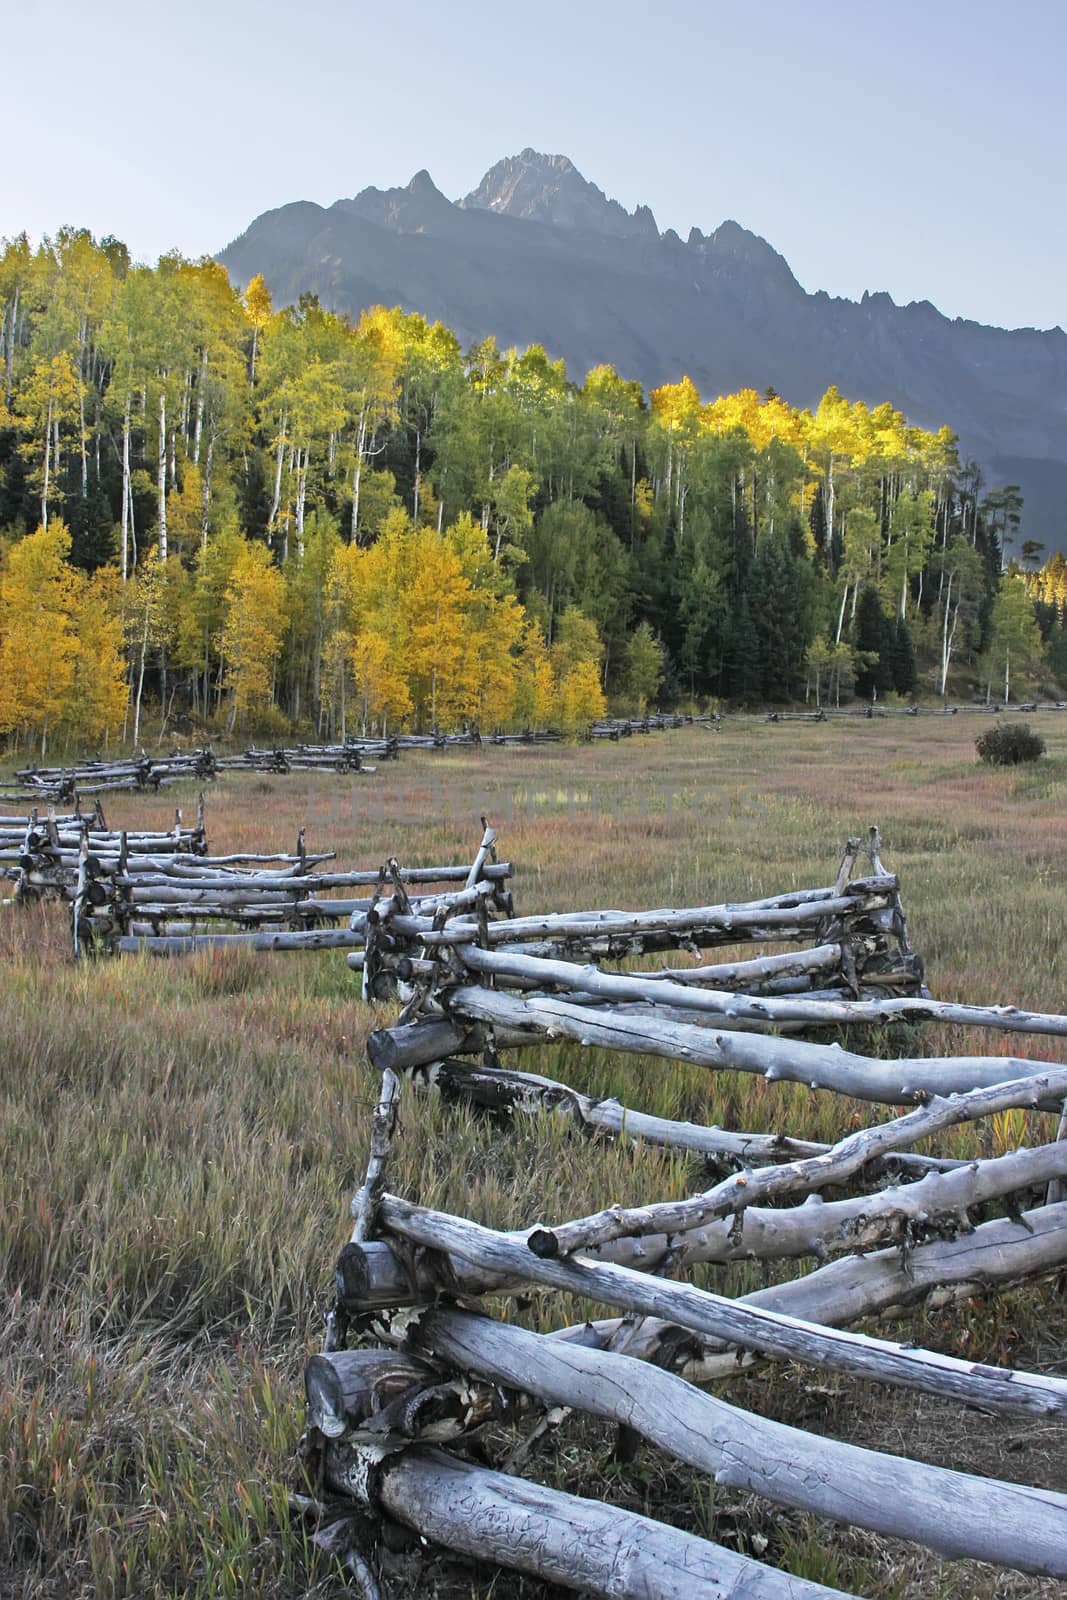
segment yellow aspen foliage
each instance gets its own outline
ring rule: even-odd
[[[269,289],[262,274],[257,272],[250,280],[245,291],[244,300],[248,321],[253,328],[262,328],[272,315],[272,302]]]
[[[654,508],[654,498],[651,485],[647,479],[642,478],[634,485],[633,496],[634,512],[639,522],[643,525],[647,525],[651,520]]]
[[[412,703],[401,669],[387,638],[372,630],[364,630],[354,641],[351,652],[352,669],[361,723],[364,731],[372,721],[380,722],[383,732],[394,722],[402,720],[411,713]]]
[[[588,661],[598,664],[603,654],[603,648],[596,624],[577,607],[571,606],[566,609],[560,617],[551,653],[552,665],[557,678],[560,682],[573,667],[581,662]]]
[[[59,446],[60,429],[73,423],[77,415],[80,383],[69,353],[64,352],[38,362],[21,388],[21,413],[16,419],[19,429],[26,437],[19,450],[28,467],[28,482],[41,493],[42,523],[47,523],[49,498],[56,496],[55,482],[60,467],[56,457]]]
[[[106,742],[120,730],[124,718],[128,694],[125,665],[123,618],[122,614],[123,586],[118,568],[110,566],[98,569],[90,578],[78,573],[73,603],[73,622],[76,638],[72,677],[65,698],[62,713],[63,724],[78,740]]]
[[[484,597],[475,590],[467,628],[469,658],[466,667],[466,677],[472,688],[468,713],[483,731],[508,726],[514,719],[519,664],[518,657],[523,637],[524,612],[514,596]]]
[[[59,720],[72,681],[78,644],[72,619],[77,577],[68,563],[71,546],[71,533],[61,521],[53,518],[47,528],[41,527],[9,548],[0,578],[0,731],[39,740],[42,754],[46,753],[48,736]]]
[[[226,682],[233,696],[230,726],[270,704],[274,668],[280,654],[286,625],[285,582],[265,545],[248,541],[235,559],[225,594],[225,617],[222,634],[222,652],[226,665]]]
[[[469,714],[476,687],[466,633],[471,584],[462,572],[458,559],[442,537],[432,530],[421,530],[413,541],[412,560],[400,600],[408,621],[405,667],[409,691],[419,720],[432,726],[447,725]]]
[[[560,682],[558,695],[559,721],[564,733],[573,738],[585,729],[591,722],[605,714],[606,704],[600,681],[599,669],[594,661],[584,660],[572,666]]]
[[[333,551],[327,576],[326,594],[328,611],[333,626],[350,634],[356,629],[361,610],[361,593],[365,579],[366,552],[352,544],[341,544]]]
[[[352,650],[354,642],[352,634],[345,629],[339,627],[326,640],[321,651],[320,690],[323,707],[328,711],[333,735],[344,739],[348,732],[348,717],[352,702]]]
[[[167,500],[168,549],[170,553],[189,557],[203,541],[202,523],[203,519],[203,489],[201,472],[194,464],[188,463],[184,465],[181,487],[168,491]]]
[[[549,725],[554,716],[556,697],[556,682],[541,626],[537,619],[527,619],[524,626],[517,662],[512,704],[512,718],[520,727],[541,729]]]

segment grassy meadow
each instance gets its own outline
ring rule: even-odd
[[[362,1174],[377,1080],[363,1059],[366,1034],[392,1017],[390,1007],[363,1008],[342,953],[265,956],[230,950],[167,963],[141,958],[72,965],[63,909],[1,907],[0,921],[0,1598],[265,1596],[277,1600],[344,1590],[287,1510],[286,1491],[298,1485],[303,1359],[318,1346],[349,1200]],[[937,997],[1063,1010],[1064,873],[1067,868],[1067,716],[1038,719],[1050,753],[1032,769],[987,769],[974,759],[980,717],[694,728],[590,747],[410,754],[367,777],[226,775],[206,796],[211,851],[292,849],[298,830],[351,866],[470,860],[485,812],[498,828],[519,911],[704,903],[831,881],[846,837],[879,823],[885,863],[900,874],[911,936]],[[626,1465],[613,1461],[608,1430],[570,1420],[539,1446],[525,1470],[549,1483],[653,1513],[819,1580],[880,1600],[1021,1600],[1061,1593],[1060,1586],[958,1563],[719,1491],[646,1449]],[[702,1180],[698,1164],[662,1153],[578,1140],[547,1119],[500,1130],[406,1090],[391,1189],[495,1225],[517,1226],[689,1191]],[[1067,1439],[1050,1423],[996,1419],[798,1369],[765,1367],[722,1387],[726,1395],[772,1416],[885,1449],[1067,1490]],[[844,1130],[857,1109],[826,1094],[561,1046],[524,1054],[524,1065],[660,1114],[827,1139]],[[909,1337],[989,1361],[1067,1371],[1063,1286],[1045,1284],[1002,1299],[914,1317]],[[555,1591],[446,1557],[393,1556],[394,1594],[532,1599]],[[105,803],[109,824],[158,825],[196,804],[192,785],[152,799],[118,795]],[[508,1314],[547,1329],[590,1310],[538,1291],[512,1303]],[[1001,1051],[997,1039],[946,1028],[922,1036],[929,1053]],[[953,1136],[952,1150],[1009,1148],[1026,1131],[1010,1121]],[[759,1267],[707,1268],[707,1283],[737,1293],[760,1282]],[[1057,1041],[1018,1041],[1019,1052],[1057,1060]]]

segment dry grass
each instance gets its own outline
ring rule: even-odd
[[[0,1328],[0,1596],[294,1596],[335,1589],[285,1509],[301,1422],[301,1363],[317,1340],[348,1200],[362,1170],[374,1081],[362,1058],[366,1033],[390,1014],[362,1009],[341,954],[259,957],[229,951],[170,964],[133,960],[72,967],[60,913],[0,908],[0,1267],[8,1311]],[[310,848],[333,847],[346,864],[469,860],[483,810],[498,823],[522,910],[689,903],[747,896],[829,879],[845,836],[879,822],[887,861],[901,873],[913,939],[939,996],[1055,1008],[1061,1004],[1067,726],[1042,720],[1051,754],[1028,772],[982,768],[973,757],[974,718],[933,721],[690,730],[590,748],[413,755],[370,778],[227,778],[208,794],[209,837],[217,849],[290,849],[304,824]],[[531,1469],[554,1483],[644,1510],[748,1548],[767,1538],[767,1560],[879,1600],[1053,1595],[1059,1588],[957,1564],[720,1493],[649,1452],[615,1465],[604,1429],[570,1424],[542,1447]],[[687,1192],[698,1175],[685,1161],[604,1143],[580,1144],[547,1119],[500,1132],[431,1100],[406,1099],[392,1187],[498,1225],[557,1220],[625,1196],[634,1201]],[[997,1422],[788,1369],[733,1385],[742,1403],[842,1437],[1067,1490],[1063,1433]],[[529,1066],[662,1114],[831,1138],[854,1113],[828,1095],[556,1046]],[[984,1359],[1063,1367],[1062,1306],[1049,1286],[939,1319],[918,1318],[912,1335]],[[397,1580],[404,1594],[545,1596],[543,1587],[441,1559]],[[168,823],[173,802],[118,797],[106,807],[112,823]],[[546,1328],[585,1311],[538,1293],[509,1313]],[[997,1051],[996,1041],[948,1028],[924,1037],[927,1050]],[[750,1267],[710,1275],[730,1293],[750,1286]],[[983,1140],[1012,1142],[1016,1128],[989,1129]]]

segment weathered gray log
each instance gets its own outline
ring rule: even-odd
[[[305,1389],[309,1424],[328,1438],[340,1438],[348,1429],[361,1427],[395,1400],[431,1386],[439,1381],[439,1374],[433,1367],[409,1354],[384,1350],[339,1351],[311,1357],[305,1367]]]
[[[1046,1184],[1052,1177],[1067,1177],[1067,1154],[1054,1144],[1021,1150],[942,1173],[932,1173],[914,1183],[894,1185],[871,1194],[825,1202],[812,1194],[804,1204],[785,1207],[754,1206],[681,1233],[654,1233],[616,1238],[590,1251],[593,1256],[650,1271],[682,1270],[699,1263],[827,1257],[900,1243],[911,1249],[925,1237],[942,1238],[972,1231],[969,1208]]]
[[[917,1245],[904,1255],[897,1247],[836,1260],[801,1277],[748,1293],[737,1303],[765,1308],[824,1326],[848,1326],[874,1318],[899,1315],[924,1302],[948,1303],[1039,1277],[1067,1266],[1067,1203],[991,1221],[953,1239]],[[494,1272],[433,1250],[398,1254],[386,1240],[375,1240],[342,1249],[337,1265],[337,1293],[352,1315],[432,1302],[440,1294],[474,1296],[523,1291],[528,1276]],[[685,1334],[664,1318],[645,1317],[627,1345],[630,1351],[647,1359],[657,1359],[665,1338],[672,1340],[686,1376],[702,1382],[730,1376],[741,1369],[739,1349],[727,1341]],[[603,1349],[619,1325],[617,1318],[560,1329],[552,1337],[593,1342]],[[1017,1387],[1003,1407],[1023,1414],[1046,1410],[1046,1381],[1038,1376],[1035,1393],[1027,1381]],[[632,1261],[636,1268],[652,1268],[653,1258]]]
[[[465,966],[482,975],[515,977],[547,990],[558,986],[614,1001],[634,1001],[696,1012],[731,1021],[746,1020],[766,1025],[801,1023],[815,1027],[881,1025],[897,1020],[910,1023],[941,1022],[998,1030],[1067,1037],[1067,1015],[1023,1011],[1011,1006],[980,1007],[926,999],[894,998],[871,1001],[830,1001],[799,998],[753,998],[733,990],[695,988],[658,978],[650,980],[643,974],[615,974],[565,961],[542,959],[472,946],[460,946],[456,953]]]
[[[367,1046],[368,1054],[374,1066],[383,1072],[387,1068],[400,1072],[407,1072],[448,1055],[476,1051],[484,1045],[484,1030],[443,1016],[376,1030],[369,1036]]]
[[[1023,1219],[999,1218],[949,1239],[913,1245],[904,1254],[896,1246],[831,1262],[805,1276],[742,1296],[742,1301],[826,1326],[847,1326],[881,1315],[896,1314],[929,1298],[960,1298],[1059,1270],[1067,1260],[1067,1204],[1046,1210],[1028,1211]],[[524,1290],[526,1279],[489,1270],[430,1250],[411,1259],[397,1254],[386,1240],[372,1240],[361,1245],[346,1245],[335,1267],[339,1298],[351,1315],[431,1302],[441,1293],[478,1296]],[[602,1247],[596,1258],[651,1273],[664,1264],[664,1239],[618,1240]],[[1037,1406],[1029,1383],[1014,1389],[1017,1411],[1048,1410],[1048,1387],[1038,1382]],[[736,1371],[736,1347],[705,1338],[702,1348],[731,1351],[708,1374],[718,1379]],[[702,1259],[699,1241],[690,1255],[688,1237],[669,1260],[673,1270]],[[721,1254],[721,1230],[711,1230],[708,1258]],[[1053,1389],[1062,1396],[1062,1381],[1056,1380]],[[649,1330],[659,1323],[648,1317]]]
[[[465,883],[467,888],[473,887],[484,874],[484,870],[494,850],[497,836],[495,830],[483,819],[483,837],[473,862],[469,870]]]
[[[1067,1496],[995,1479],[980,1478],[813,1435],[745,1411],[694,1389],[686,1381],[628,1356],[572,1346],[467,1312],[441,1307],[403,1318],[403,1328],[415,1351],[486,1380],[533,1395],[547,1405],[562,1405],[629,1427],[688,1466],[712,1475],[717,1485],[760,1495],[773,1502],[921,1544],[951,1558],[978,1559],[1040,1575],[1067,1577]]]
[[[719,1296],[693,1286],[642,1275],[629,1268],[585,1259],[546,1259],[534,1256],[519,1239],[450,1214],[419,1207],[386,1194],[378,1208],[382,1232],[462,1259],[501,1276],[515,1276],[643,1315],[660,1318],[701,1336],[765,1354],[996,1410],[1019,1410],[1024,1389],[1028,1390],[1028,1409],[1067,1416],[1067,1382],[970,1363],[916,1348],[830,1328]]]
[[[475,885],[434,895],[419,897],[414,903],[402,904],[397,895],[386,896],[370,904],[362,916],[358,908],[354,909],[352,924],[354,930],[364,929],[371,924],[378,926],[388,923],[391,933],[407,933],[412,925],[426,921],[429,926],[440,911],[452,912],[474,906],[495,894],[495,886],[491,881],[483,880]]]
[[[1067,1068],[1037,1078],[1018,1079],[966,1094],[932,1098],[915,1110],[890,1121],[851,1132],[820,1156],[789,1161],[754,1173],[732,1175],[701,1195],[633,1208],[616,1207],[548,1229],[532,1230],[529,1246],[537,1253],[554,1256],[592,1248],[614,1238],[660,1232],[674,1233],[740,1212],[754,1203],[815,1191],[854,1175],[873,1158],[904,1148],[947,1128],[1020,1106],[1033,1106],[1037,1098],[1047,1099],[1050,1089],[1067,1082]]]
[[[1061,1271],[1067,1263],[1067,1205],[1057,1205],[1049,1215],[1047,1207],[981,1224],[971,1233],[943,1242],[920,1244],[905,1254],[896,1248],[836,1260],[805,1275],[743,1296],[741,1301],[832,1326],[848,1326],[872,1319],[904,1316],[919,1304],[945,1305]],[[628,1346],[635,1355],[657,1360],[664,1341],[680,1356],[683,1374],[693,1381],[708,1382],[736,1375],[743,1361],[737,1349],[720,1341],[695,1341],[678,1352],[679,1331],[660,1319],[645,1318]],[[559,1329],[552,1336],[606,1347],[620,1325],[616,1318]],[[390,1263],[377,1243],[363,1276],[381,1293],[389,1281],[402,1285],[402,1262]],[[1028,1409],[1020,1391],[1020,1411]]]
[[[389,1160],[398,1107],[399,1077],[387,1069],[382,1076],[381,1090],[372,1125],[368,1166],[363,1184],[352,1201],[353,1230],[350,1243],[359,1244],[371,1237],[378,1203],[384,1190],[385,1176]]]
[[[253,933],[217,933],[161,934],[132,932],[115,939],[113,947],[120,954],[144,953],[160,956],[171,956],[191,954],[201,950],[241,947],[260,952],[299,952],[336,949],[356,950],[362,943],[362,937],[346,930],[333,929],[261,931]]]
[[[853,918],[891,909],[896,879],[855,880],[845,896],[834,896],[830,890],[804,891],[775,897],[763,902],[629,913],[604,911],[595,913],[557,914],[507,919],[494,924],[489,941],[494,946],[515,942],[551,939],[567,943],[612,939],[642,942],[652,949],[657,938],[706,945],[751,940],[788,940],[802,937],[835,916]],[[477,929],[468,921],[458,920],[453,926],[431,933],[426,943],[447,945],[476,941]],[[402,931],[418,935],[424,930],[417,926]]]
[[[463,1023],[484,1023],[526,1035],[530,1044],[554,1037],[568,1038],[583,1045],[658,1056],[704,1066],[760,1074],[769,1081],[793,1081],[884,1104],[920,1103],[932,1095],[956,1094],[1048,1071],[1048,1064],[1012,1057],[987,1056],[879,1060],[830,1046],[656,1019],[652,1016],[621,1016],[570,1005],[550,997],[530,1000],[468,984],[448,992],[448,1006],[459,1033]],[[376,1043],[375,1048],[384,1053],[388,1047]]]
[[[750,993],[763,982],[794,978],[805,979],[823,976],[840,968],[842,957],[841,945],[835,943],[819,945],[806,950],[784,952],[776,955],[688,968],[666,968],[641,975],[649,981],[661,981],[721,988]]]
[[[551,1114],[587,1131],[690,1152],[705,1158],[726,1159],[750,1165],[826,1154],[832,1146],[782,1135],[746,1133],[652,1116],[622,1105],[615,1099],[594,1099],[561,1082],[538,1075],[492,1067],[453,1056],[405,1071],[405,1075],[419,1088],[438,1090],[445,1099],[456,1099],[496,1114]],[[899,1171],[915,1175],[957,1168],[967,1163],[904,1151],[872,1157],[869,1164],[879,1171]],[[357,971],[363,957],[352,954],[347,960]],[[399,962],[399,976],[407,978],[403,962]]]
[[[325,1479],[334,1490],[352,1495],[448,1549],[609,1600],[777,1600],[823,1600],[844,1594],[773,1569],[712,1543],[637,1514],[549,1489],[453,1457],[441,1450],[419,1445],[392,1455],[370,1445],[349,1445],[343,1440],[329,1443],[325,1452]]]

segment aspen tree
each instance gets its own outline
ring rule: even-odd
[[[68,561],[72,536],[62,521],[54,517],[51,523],[15,543],[8,551],[0,577],[0,731],[38,741],[42,757],[47,753],[49,736],[60,719],[66,696],[71,685],[78,646],[73,617],[77,579]]]
[[[226,668],[226,681],[232,695],[229,729],[254,712],[264,710],[271,702],[273,672],[281,652],[285,626],[285,582],[265,545],[247,541],[236,556],[225,593],[225,614],[221,646]]]

